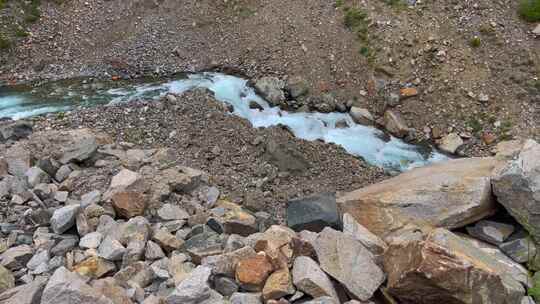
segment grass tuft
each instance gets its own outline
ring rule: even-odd
[[[540,21],[540,0],[521,0],[518,11],[520,16],[525,20],[529,22],[535,22]]]

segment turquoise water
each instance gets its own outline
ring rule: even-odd
[[[187,78],[147,83],[126,83],[114,88],[105,88],[101,85],[92,85],[76,83],[70,85],[52,86],[48,89],[12,89],[0,88],[0,117],[8,117],[16,119],[47,113],[72,110],[81,107],[128,102],[141,99],[157,99],[168,93],[180,94],[195,88],[206,88],[213,92],[217,100],[233,105],[234,109],[233,114],[249,120],[254,127],[268,127],[280,124],[289,127],[296,137],[308,140],[320,140],[342,146],[348,153],[361,157],[371,164],[393,171],[402,171],[447,159],[446,156],[428,148],[412,145],[390,136],[375,128],[356,124],[347,113],[291,113],[272,106],[256,94],[255,90],[248,85],[248,81],[238,77],[216,73],[190,74]],[[252,100],[262,106],[263,110],[248,108]],[[347,122],[348,128],[336,128],[336,122]]]

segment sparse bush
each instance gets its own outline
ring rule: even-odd
[[[7,38],[0,34],[0,49],[4,50],[10,48],[11,46],[11,41]]]
[[[519,13],[522,18],[527,21],[531,22],[535,22],[540,21],[540,0],[521,0],[519,7]]]
[[[476,48],[480,47],[481,45],[481,39],[477,36],[476,36],[472,38],[469,43],[471,47]]]

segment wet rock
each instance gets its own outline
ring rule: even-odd
[[[525,292],[521,284],[510,277],[501,273],[497,266],[501,265],[493,258],[445,229],[436,229],[423,241],[406,242],[395,244],[391,244],[385,256],[385,269],[388,274],[388,291],[402,301],[421,304],[436,301],[440,303],[471,303],[475,302],[481,290],[483,303],[519,303]]]
[[[414,169],[387,180],[343,195],[337,198],[338,206],[343,213],[348,213],[363,226],[383,240],[387,237],[408,225],[413,224],[419,227],[444,227],[453,229],[468,225],[495,212],[496,206],[491,191],[490,177],[493,169],[500,162],[493,158],[471,158],[453,160],[421,168]]]
[[[540,144],[532,140],[528,140],[525,144],[517,159],[509,162],[505,165],[495,171],[492,181],[493,191],[497,198],[498,202],[502,204],[506,209],[531,235],[537,242],[540,241],[540,214],[537,207],[540,203]]]
[[[300,199],[289,201],[287,208],[287,225],[295,231],[309,230],[310,231],[319,232],[326,227],[332,227],[336,229],[341,229],[342,224],[338,213],[335,194],[333,193],[323,193],[316,195]]]
[[[295,289],[292,283],[291,275],[288,268],[283,268],[272,273],[268,278],[266,282],[262,291],[263,298],[267,301],[273,299],[279,299],[288,295],[294,295]]]
[[[238,293],[238,292],[233,294],[230,298],[230,300],[231,304],[262,304],[261,295],[260,293]]]
[[[372,254],[362,245],[352,237],[343,233],[327,227],[318,236],[315,247],[319,260],[321,268],[327,273],[343,285],[354,297],[364,301],[370,299],[374,293],[385,280],[385,275],[375,262]]]
[[[443,151],[451,154],[455,154],[459,147],[460,148],[464,143],[464,142],[460,136],[456,133],[451,133],[443,137],[439,145],[439,149]]]
[[[269,260],[264,253],[259,255],[239,261],[236,267],[236,272],[235,276],[237,281],[244,290],[251,291],[260,291],[262,290],[267,279],[273,270],[273,267]]]
[[[505,241],[514,231],[514,227],[511,225],[484,220],[478,222],[473,226],[467,227],[467,232],[472,236],[479,239],[495,245],[498,245]]]
[[[189,214],[183,209],[178,206],[170,204],[164,204],[157,212],[157,214],[161,219],[166,221],[177,220],[185,220],[189,218]]]
[[[358,241],[375,256],[381,256],[387,248],[387,244],[378,237],[372,233],[366,228],[357,222],[350,214],[347,213],[343,215],[343,232],[346,234],[351,236]]]
[[[208,281],[211,274],[211,269],[204,266],[199,266],[192,272],[189,277],[179,284],[171,294],[167,298],[167,304],[214,304],[221,303],[223,297],[218,293],[210,288]]]
[[[74,272],[84,276],[96,279],[100,278],[115,271],[116,267],[114,263],[106,260],[99,257],[94,256],[86,259],[80,263],[74,266],[73,270]]]
[[[25,173],[27,180],[28,183],[32,188],[41,183],[48,183],[50,182],[50,178],[48,174],[40,168],[38,167],[31,167]]]
[[[519,263],[526,263],[532,260],[536,256],[537,252],[537,248],[533,241],[528,237],[524,238],[521,238],[506,242],[499,245],[499,248],[507,255],[515,261]]]
[[[256,90],[260,93],[263,98],[273,105],[278,106],[285,102],[285,97],[284,90],[285,86],[285,82],[276,77],[262,77],[256,81],[255,86]]]
[[[294,285],[300,290],[313,297],[314,298],[325,296],[331,297],[337,300],[338,297],[331,281],[315,261],[308,257],[300,256],[295,259],[292,273]]]
[[[55,233],[60,234],[65,232],[75,225],[76,216],[80,209],[80,205],[69,205],[55,210],[50,220],[51,227]]]
[[[407,124],[400,114],[392,110],[387,110],[384,114],[384,127],[393,135],[397,137],[402,138],[409,134],[409,128]]]
[[[47,282],[47,278],[37,277],[30,283],[13,288],[5,292],[0,294],[0,302],[3,304],[36,304],[40,303],[42,293],[45,286]]]
[[[112,197],[112,202],[114,209],[119,216],[126,219],[129,219],[133,217],[144,215],[147,205],[147,203],[145,195],[141,193],[133,191],[122,191],[115,193]]]
[[[25,245],[21,245],[9,248],[4,252],[0,255],[0,259],[1,265],[11,270],[17,270],[25,267],[28,262],[33,256],[33,250],[31,246]]]
[[[260,104],[255,101],[250,101],[249,104],[249,108],[252,109],[256,109],[261,111],[265,109],[260,105]]]
[[[63,304],[82,303],[105,304],[113,304],[113,302],[98,292],[87,284],[87,280],[77,274],[70,272],[66,268],[62,267],[57,269],[46,285],[41,298],[41,304]]]
[[[7,290],[12,288],[15,287],[15,279],[13,275],[9,270],[2,266],[0,266],[0,293],[2,293]]]
[[[309,85],[307,81],[307,80],[302,77],[299,76],[295,76],[288,79],[286,85],[286,89],[290,97],[294,99],[306,95],[309,91]]]
[[[363,108],[356,107],[352,106],[350,110],[350,115],[354,122],[361,125],[365,125],[369,126],[374,124],[375,120],[372,115],[367,109]]]

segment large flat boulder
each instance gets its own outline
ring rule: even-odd
[[[497,199],[507,210],[531,235],[538,243],[540,240],[540,144],[532,140],[528,140],[524,145],[521,151],[516,159],[509,162],[495,171],[492,182],[494,194],[496,195]]]
[[[403,303],[425,304],[429,303],[474,304],[479,303],[502,304],[519,303],[524,295],[525,290],[521,283],[515,280],[501,266],[505,262],[484,251],[467,240],[454,234],[444,228],[438,228],[431,232],[425,240],[417,240],[392,243],[385,255],[384,264],[388,277],[388,291]]]
[[[371,232],[384,239],[406,226],[412,224],[421,227],[442,227],[451,229],[461,227],[477,221],[495,212],[496,206],[491,190],[490,178],[492,170],[501,162],[493,158],[470,158],[466,159],[458,159],[411,170],[388,180],[339,196],[337,202],[342,213],[348,213]]]

